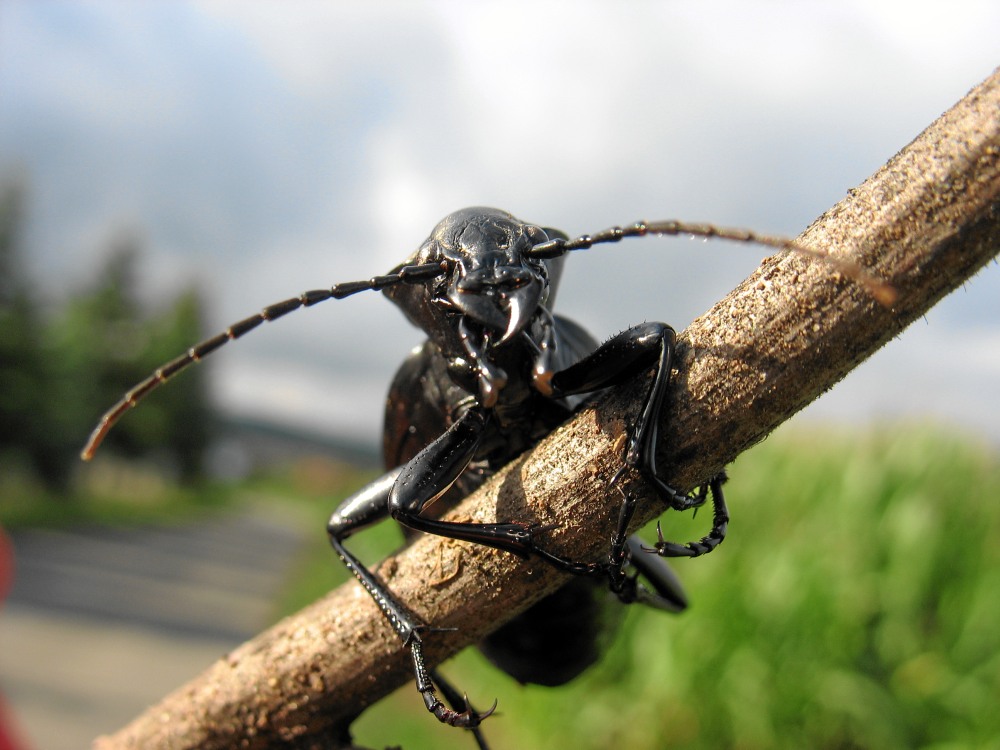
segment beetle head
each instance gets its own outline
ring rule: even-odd
[[[444,261],[448,270],[428,285],[396,285],[383,291],[402,308],[411,321],[432,335],[443,330],[454,330],[453,326],[442,326],[442,315],[461,314],[467,323],[480,330],[493,347],[508,342],[527,327],[541,305],[548,303],[559,264],[529,257],[526,251],[534,245],[547,241],[554,232],[521,222],[508,213],[496,209],[476,207],[454,212],[440,222],[419,250],[401,265],[408,265]]]
[[[447,303],[485,331],[499,344],[507,341],[524,329],[546,296],[548,278],[544,267],[538,262],[524,257],[523,251],[533,245],[548,238],[541,229],[507,220],[498,221],[484,215],[476,215],[472,221],[458,227],[452,242],[441,246],[442,254],[452,269],[445,292]]]

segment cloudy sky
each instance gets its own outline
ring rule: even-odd
[[[0,7],[0,175],[21,174],[31,187],[29,246],[32,272],[50,300],[92,280],[110,236],[128,227],[144,236],[142,292],[153,304],[195,281],[206,296],[213,331],[299,291],[384,272],[410,253],[443,215],[466,205],[497,205],[525,219],[579,234],[642,218],[684,218],[794,235],[873,171],[1000,64],[1000,6],[995,1],[938,3],[886,2],[411,2],[59,2],[7,0]],[[376,442],[384,394],[394,368],[420,336],[380,295],[370,294],[297,313],[221,351],[211,366],[217,399],[227,410]],[[1000,437],[1000,273],[994,263],[798,418],[863,422],[890,417],[932,418]],[[560,288],[560,309],[603,337],[644,319],[662,319],[680,329],[746,276],[768,251],[689,241],[645,240],[574,255]]]

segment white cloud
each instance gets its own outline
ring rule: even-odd
[[[997,408],[1000,403],[1000,332],[995,327],[987,331],[973,329],[964,330],[918,322],[863,364],[803,413],[803,418],[856,423],[868,421],[895,421],[919,416],[959,429],[984,435],[1000,445],[1000,424],[997,420]]]
[[[909,4],[622,4],[527,2],[369,4],[225,2],[182,4],[46,4],[11,1],[0,6],[0,164],[21,161],[33,175],[35,258],[51,282],[73,280],[95,266],[94,251],[109,222],[127,221],[147,229],[156,283],[201,275],[212,301],[213,329],[299,291],[384,272],[416,247],[440,218],[459,207],[484,203],[578,234],[637,219],[678,217],[794,233],[866,176],[994,67],[1000,10],[995,4],[959,3],[942,10]],[[389,303],[373,295],[326,314],[314,311],[227,348],[219,367],[233,368],[228,403],[309,418],[272,380],[294,385],[330,429],[347,429],[339,419],[361,400],[338,396],[389,375],[415,335]],[[685,324],[745,275],[764,251],[648,240],[574,256],[560,292],[560,306],[602,336],[645,318]],[[931,318],[932,340],[921,345],[921,377],[963,382],[950,363],[976,353],[971,344],[942,360],[926,352],[946,351],[954,332],[974,319],[991,334],[998,326],[995,285],[978,280]],[[895,382],[916,365],[902,354],[869,379],[849,401],[919,409],[947,402],[924,394],[907,403]],[[983,389],[982,364],[964,369],[965,382]],[[959,392],[946,409],[969,412]],[[979,419],[997,422],[995,400]],[[935,383],[922,381],[920,393],[935,394]],[[275,373],[268,357],[290,363]]]

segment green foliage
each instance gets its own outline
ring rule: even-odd
[[[498,715],[485,724],[492,747],[655,748],[960,748],[1000,746],[1000,528],[1000,461],[983,449],[928,429],[888,431],[866,437],[785,430],[736,461],[727,490],[734,516],[727,542],[710,557],[675,562],[694,604],[677,618],[634,606],[605,659],[570,685],[555,689],[519,685],[491,668],[473,649],[462,654],[442,670],[482,708],[499,697]],[[363,715],[356,725],[356,740],[363,746],[473,747],[472,739],[427,717],[415,690],[410,685]],[[707,519],[668,514],[663,520],[670,538],[694,538],[705,531]]]
[[[39,344],[43,328],[32,291],[26,281],[18,253],[25,198],[23,187],[17,182],[0,191],[0,452],[12,453],[23,440],[36,441],[44,439],[33,418],[43,406],[41,394],[34,384],[47,378],[46,359]]]
[[[135,271],[140,254],[140,241],[132,234],[122,234],[111,241],[106,261],[93,286],[74,295],[52,316],[43,317],[37,294],[32,291],[21,266],[19,237],[24,211],[24,189],[17,184],[0,191],[0,423],[0,454],[6,466],[33,473],[49,490],[64,491],[79,462],[79,450],[103,410],[115,402],[131,387],[201,338],[201,303],[195,291],[184,292],[161,312],[151,312],[142,304]],[[146,401],[143,420],[125,420],[110,434],[103,451],[132,457],[155,456],[185,481],[200,477],[202,456],[208,443],[210,426],[204,373],[195,369]]]
[[[234,485],[205,481],[189,486],[183,486],[164,480],[161,476],[137,466],[130,476],[119,467],[109,469],[112,491],[100,486],[74,492],[69,504],[65,493],[49,490],[38,482],[20,475],[12,476],[0,471],[0,526],[6,530],[29,528],[66,528],[87,525],[127,528],[142,525],[174,526],[195,523],[201,519],[229,511],[240,499],[237,495],[240,488]]]
[[[130,388],[201,338],[200,301],[193,291],[184,292],[163,312],[151,315],[139,304],[135,268],[139,253],[138,242],[128,235],[118,238],[95,287],[71,300],[53,326],[53,336],[62,354],[61,383],[65,391],[74,393],[73,401],[62,410],[63,419],[71,423],[77,444],[96,422],[96,410],[111,406]],[[209,438],[204,372],[195,368],[143,401],[143,419],[123,419],[109,434],[101,451],[115,451],[132,458],[166,451],[183,479],[193,479],[200,473],[201,457]]]

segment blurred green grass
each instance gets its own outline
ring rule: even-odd
[[[227,482],[207,480],[184,486],[139,462],[117,460],[109,461],[97,460],[94,467],[86,467],[86,480],[75,482],[71,490],[61,491],[52,489],[18,466],[5,465],[0,473],[0,526],[10,530],[25,528],[63,528],[76,525],[101,525],[113,527],[128,527],[143,524],[174,525],[189,523],[203,517],[226,512],[238,499],[242,488]]]
[[[675,562],[693,603],[681,617],[630,607],[605,659],[570,685],[557,689],[518,685],[470,649],[444,666],[443,672],[481,708],[499,698],[498,714],[483,725],[492,748],[997,748],[1000,742],[1000,464],[995,452],[971,440],[919,426],[900,426],[866,435],[822,429],[784,428],[733,464],[727,489],[733,518],[726,544],[709,557]],[[473,739],[428,717],[414,688],[408,685],[361,716],[354,728],[356,741],[365,747],[474,747]],[[709,517],[669,514],[662,520],[671,539],[696,538],[706,530]],[[316,547],[316,575],[304,561],[300,576],[330,585],[329,552],[323,540]],[[374,532],[363,554],[382,554],[396,530]],[[290,609],[311,599],[315,592],[298,591],[303,600],[284,602]]]

